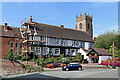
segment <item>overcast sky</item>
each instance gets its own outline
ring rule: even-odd
[[[56,25],[58,26],[62,24],[63,25],[68,28],[70,28],[75,29],[76,19],[76,13],[78,16],[82,13],[83,15],[86,10],[87,15],[88,13],[93,16],[93,30],[94,36],[96,36],[100,34],[102,34],[107,31],[117,30],[118,28],[118,2],[3,2],[2,5],[2,24],[4,24],[6,22],[11,26],[21,27],[21,22],[25,17],[27,21],[30,18],[28,17],[33,16],[33,20],[39,23],[43,23],[47,24]]]

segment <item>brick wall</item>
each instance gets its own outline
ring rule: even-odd
[[[15,55],[15,47],[16,45],[14,44],[18,43],[18,56],[20,53],[20,43],[22,43],[22,39],[18,38],[18,40],[15,39],[17,38],[7,38],[9,37],[5,38],[7,37],[2,37],[2,58],[6,57],[4,56],[7,55],[9,51],[11,48],[11,42],[13,42],[13,52]]]

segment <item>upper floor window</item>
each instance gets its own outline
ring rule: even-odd
[[[82,28],[82,24],[81,22],[79,26],[80,28],[81,30]]]
[[[89,30],[90,26],[88,23],[88,28]]]

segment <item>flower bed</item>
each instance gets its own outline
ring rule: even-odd
[[[54,68],[53,64],[49,64],[48,63],[47,68]]]
[[[66,64],[61,64],[61,67],[66,66]]]
[[[119,66],[120,68],[120,58],[116,57],[117,58],[110,58],[107,60],[102,61],[101,64],[102,65],[104,65],[109,66],[107,65],[113,66],[111,65]]]

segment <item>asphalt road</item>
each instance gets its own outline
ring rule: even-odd
[[[118,78],[118,69],[85,69],[87,70],[77,71],[79,70],[73,71],[61,71],[63,70],[59,71],[53,71],[39,72],[25,74],[19,75],[10,76],[7,78]]]

